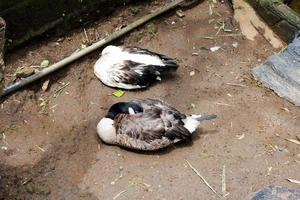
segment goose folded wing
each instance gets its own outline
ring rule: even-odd
[[[129,53],[136,54],[141,54],[145,55],[156,56],[164,60],[166,60],[175,61],[175,60],[165,55],[151,51],[143,48],[137,47],[129,47],[124,50],[128,51]]]
[[[122,118],[117,125],[117,134],[120,135],[126,135],[126,136],[135,140],[150,142],[157,139],[161,139],[164,135],[165,131],[164,124],[163,122],[157,113],[149,113],[145,114],[141,113],[136,113],[138,114],[130,115],[125,115],[121,116]]]
[[[148,110],[146,111],[153,109],[154,107],[161,110],[163,114],[168,115],[173,115],[174,118],[180,120],[186,118],[185,114],[183,114],[176,109],[171,106],[168,104],[160,100],[156,99],[146,98],[148,99],[140,100],[133,100],[133,102],[138,104],[142,106],[144,110]]]
[[[170,67],[174,69],[175,71],[178,67],[178,65],[174,59],[162,54],[157,53],[149,50],[137,47],[129,47],[124,49],[131,54],[140,54],[144,55],[153,56],[159,58],[164,64],[165,65],[170,69]],[[164,71],[167,70],[162,67],[161,67],[157,69],[164,70]]]
[[[180,140],[184,140],[190,138],[191,135],[187,129],[175,119],[172,116],[164,117],[161,115],[162,113],[160,109],[151,109],[153,110],[146,113],[139,113],[132,115],[127,115],[123,117],[119,124],[118,130],[118,134],[124,134],[133,139],[138,140],[145,141],[149,143],[156,140],[169,140],[171,142],[177,139]]]
[[[148,65],[143,64],[134,62],[132,61],[124,61],[119,67],[118,69],[112,72],[112,76],[115,81],[119,83],[131,84],[133,85],[146,86],[154,82],[156,79],[159,73],[155,69],[155,68]]]

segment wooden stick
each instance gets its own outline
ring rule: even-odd
[[[11,85],[10,85],[3,89],[3,93],[0,96],[1,97],[5,96],[12,93],[21,88],[47,75],[62,68],[67,65],[84,56],[100,48],[118,38],[138,27],[157,16],[178,6],[186,0],[176,0],[163,7],[157,9],[152,13],[145,16],[130,24],[124,28],[118,31],[113,32],[112,34],[105,38],[97,42],[92,45],[85,48],[76,53],[75,53],[52,65],[33,75],[23,79]]]
[[[127,191],[128,190],[124,190],[118,193],[118,194],[113,197],[113,200],[117,199],[118,197]]]
[[[189,162],[187,159],[186,161],[189,166],[202,180],[215,194],[219,196],[218,194],[210,185],[198,171],[198,170],[193,167]]]
[[[246,85],[233,83],[224,83],[227,85],[239,87],[248,87]]]

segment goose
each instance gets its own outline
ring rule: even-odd
[[[97,60],[94,66],[94,73],[101,82],[110,87],[130,90],[131,89],[139,89],[144,88],[156,81],[161,81],[161,76],[167,73],[177,71],[178,65],[175,60],[164,55],[150,51],[149,50],[137,47],[126,47],[109,45],[103,49],[101,53],[101,57]]]
[[[102,118],[97,125],[97,133],[101,140],[105,143],[142,151],[151,151],[161,149],[181,141],[191,141],[192,134],[198,127],[202,121],[207,120],[215,119],[217,116],[213,114],[203,115],[187,115],[180,112],[163,101],[156,99],[138,99],[125,102],[119,102],[112,105],[108,111],[105,117]]]

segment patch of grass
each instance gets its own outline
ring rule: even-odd
[[[149,23],[148,25],[147,23],[146,29],[148,33],[152,36],[156,36],[155,35],[157,32],[157,28],[153,23]]]
[[[136,15],[140,12],[141,8],[138,6],[134,6],[130,8],[131,13],[134,15]]]

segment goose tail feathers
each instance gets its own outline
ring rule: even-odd
[[[207,120],[211,120],[217,118],[217,115],[213,114],[208,114],[204,115],[192,115],[193,118],[200,122],[203,121]]]
[[[162,61],[164,64],[166,69],[163,71],[166,71],[175,72],[179,66],[178,65],[176,61],[175,60],[165,56],[160,56],[162,57]]]

